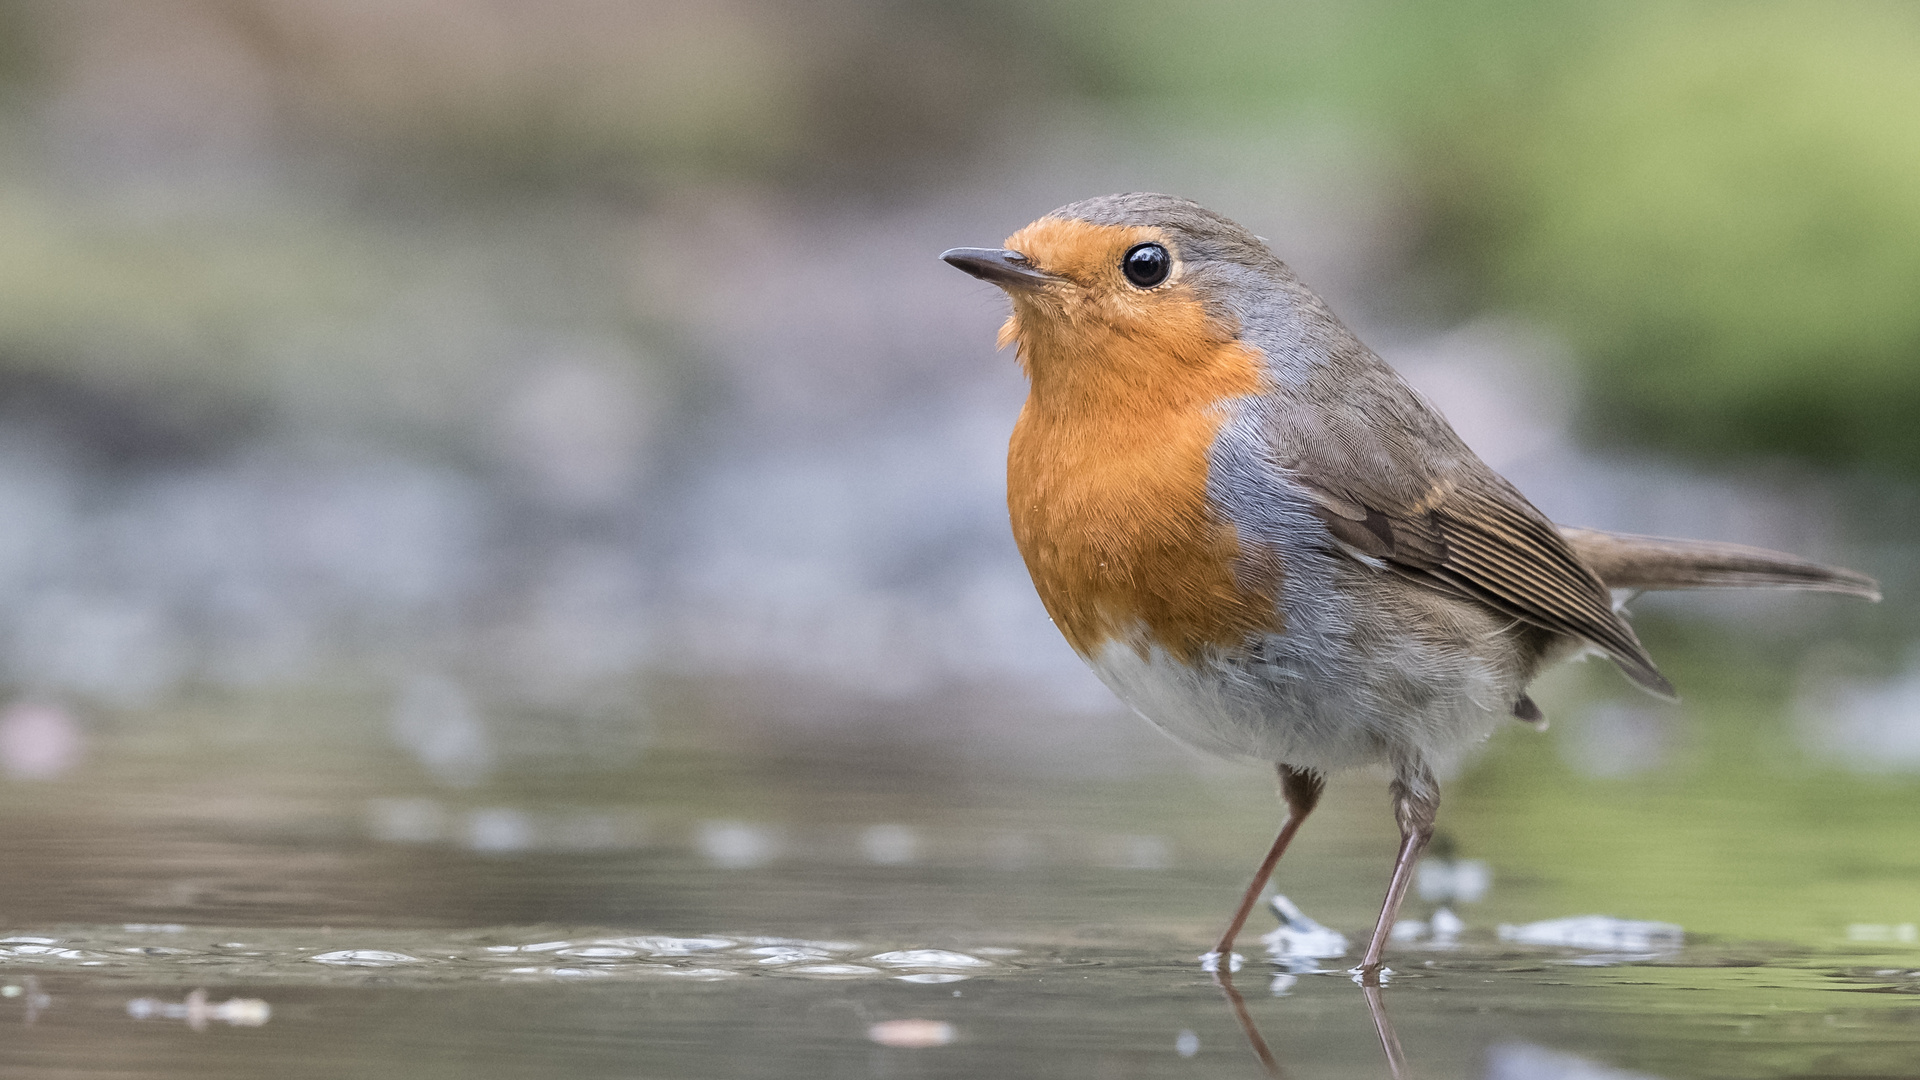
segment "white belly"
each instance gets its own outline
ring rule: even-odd
[[[1207,656],[1194,666],[1183,663],[1156,646],[1143,651],[1120,641],[1109,642],[1088,662],[1104,683],[1137,712],[1179,741],[1216,755],[1273,762],[1324,771],[1377,763],[1444,762],[1489,734],[1507,714],[1519,689],[1497,664],[1478,659],[1463,650],[1407,647],[1385,652],[1340,651],[1345,655],[1309,657],[1284,635],[1274,635],[1246,650]]]

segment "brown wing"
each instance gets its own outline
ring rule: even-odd
[[[1336,540],[1421,584],[1482,603],[1516,619],[1605,648],[1633,680],[1655,693],[1673,697],[1674,688],[1659,672],[1629,625],[1613,610],[1607,586],[1581,562],[1555,527],[1491,472],[1470,487],[1443,480],[1412,501],[1394,499],[1379,491],[1359,492],[1294,469],[1292,476],[1314,496],[1318,513]]]
[[[1307,324],[1304,333],[1269,350],[1282,361],[1274,392],[1261,400],[1255,414],[1269,465],[1308,490],[1334,539],[1424,586],[1479,603],[1529,624],[1591,643],[1607,651],[1633,680],[1657,694],[1674,695],[1628,624],[1613,610],[1607,585],[1586,566],[1551,522],[1465,445],[1436,409],[1317,304],[1297,302],[1293,312]]]

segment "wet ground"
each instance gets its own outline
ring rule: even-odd
[[[1762,721],[1724,742],[1710,714],[1748,706],[1706,684],[1692,712],[1663,720],[1668,754],[1619,775],[1621,720],[1575,706],[1577,686],[1548,693],[1573,717],[1544,737],[1515,726],[1450,784],[1441,822],[1449,857],[1429,863],[1377,1010],[1343,970],[1355,961],[1303,922],[1275,956],[1258,940],[1277,920],[1257,912],[1229,990],[1196,964],[1278,818],[1271,779],[1145,742],[1122,765],[1079,770],[944,750],[813,742],[798,750],[666,731],[633,763],[521,773],[451,788],[365,732],[352,700],[212,700],[97,735],[82,762],[57,778],[0,784],[0,1074],[103,1076],[1066,1077],[1249,1076],[1335,1077],[1387,1075],[1383,1029],[1415,1077],[1920,1076],[1920,844],[1912,841],[1913,782],[1781,764],[1788,728]],[[1370,925],[1395,844],[1380,777],[1339,777],[1277,879],[1305,916],[1357,941]],[[1594,741],[1614,746],[1613,766],[1593,768]]]

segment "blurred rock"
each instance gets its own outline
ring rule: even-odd
[[[433,777],[454,786],[470,786],[488,778],[497,760],[491,735],[468,694],[456,683],[444,676],[421,674],[408,679],[393,707],[391,729],[393,736]]]
[[[626,507],[635,496],[647,463],[646,454],[660,400],[641,385],[634,360],[605,349],[608,355],[564,355],[541,359],[526,370],[504,396],[501,443],[511,465],[527,478],[529,494],[564,511],[607,511]]]
[[[20,701],[0,711],[0,769],[10,779],[41,780],[57,778],[77,765],[84,753],[85,738],[76,719],[66,710],[54,705]]]

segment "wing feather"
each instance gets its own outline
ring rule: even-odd
[[[1409,502],[1383,497],[1381,493],[1337,489],[1295,469],[1292,474],[1313,496],[1321,518],[1338,540],[1423,585],[1481,603],[1512,618],[1594,644],[1609,653],[1634,680],[1655,693],[1672,696],[1674,692],[1625,620],[1613,608],[1606,585],[1584,565],[1558,530],[1506,484],[1437,485]]]

